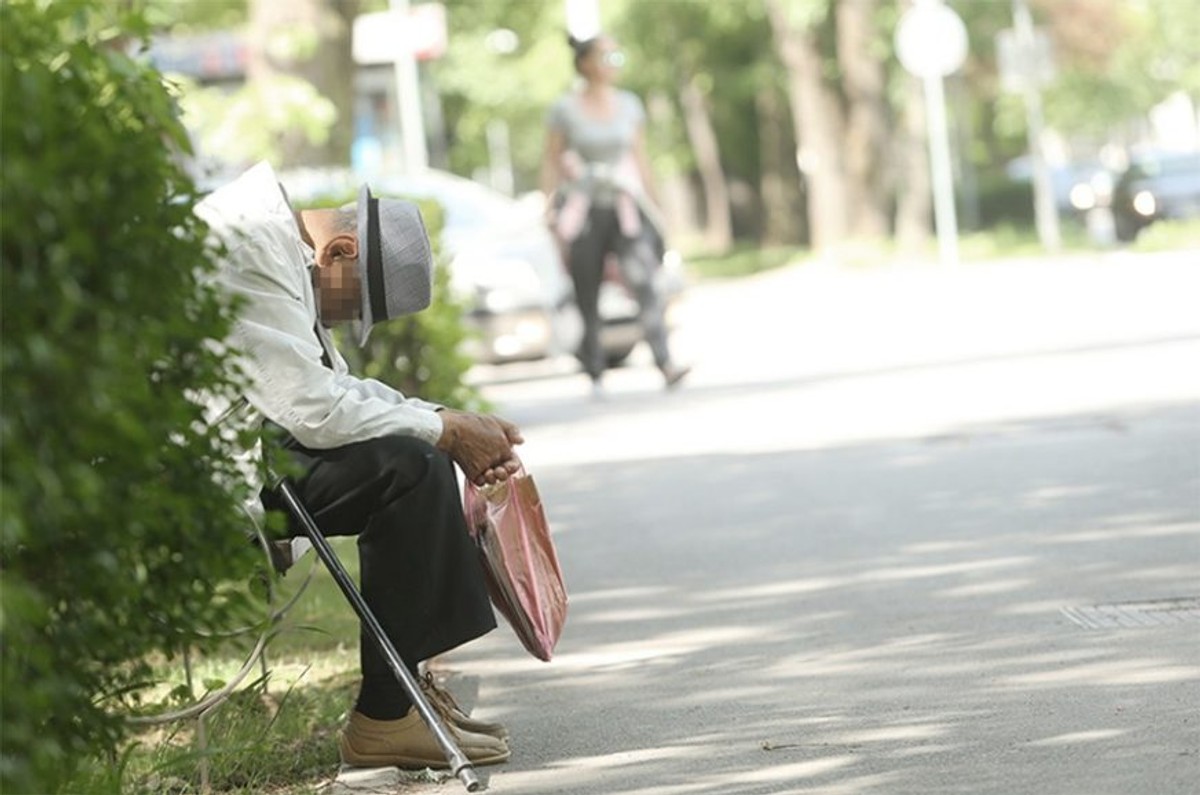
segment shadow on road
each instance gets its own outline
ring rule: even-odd
[[[544,666],[523,655],[506,626],[455,658],[453,665],[497,691],[485,704],[513,728],[514,760],[492,776],[497,792],[629,795],[800,793],[1181,793],[1193,791],[1200,760],[1200,648],[1196,623],[1090,632],[1067,619],[1063,607],[1197,595],[1200,558],[1200,416],[1194,404],[1160,406],[1098,422],[1090,415],[989,425],[949,436],[801,451],[659,459],[554,468],[539,477],[572,596],[569,624],[553,663]]]

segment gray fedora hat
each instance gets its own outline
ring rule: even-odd
[[[428,235],[418,208],[410,202],[391,199],[378,199],[372,195],[367,184],[360,188],[357,204],[359,255],[359,272],[362,300],[362,317],[359,334],[359,345],[365,345],[372,325],[386,320],[418,312],[429,306],[432,292],[432,255]]]

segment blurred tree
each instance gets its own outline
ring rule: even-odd
[[[352,22],[369,0],[141,0],[149,24],[171,36],[232,29],[247,29],[249,54],[245,84],[231,92],[226,86],[202,87],[185,80],[179,80],[185,122],[197,137],[200,150],[233,164],[243,165],[266,159],[278,167],[314,165],[348,166],[354,131],[354,66],[351,55]]]
[[[831,70],[826,55],[835,36],[834,21],[830,0],[765,0],[768,11],[777,52],[786,72],[791,111],[798,144],[798,158],[808,186],[808,210],[811,246],[818,251],[826,250],[843,242],[850,233],[848,172],[843,144],[846,136],[846,121],[835,84],[825,78]]]
[[[701,3],[684,0],[647,4],[625,0],[605,6],[612,9],[613,30],[637,62],[627,76],[627,83],[641,94],[669,96],[679,117],[701,97],[704,117],[692,112],[691,137],[683,126],[674,141],[663,141],[661,132],[656,130],[658,160],[676,173],[698,173],[708,206],[730,203],[734,235],[755,237],[771,243],[794,243],[803,240],[807,232],[803,211],[802,183],[796,164],[796,151],[779,64],[771,50],[761,45],[771,34],[762,0],[739,3]],[[716,137],[709,158],[699,157],[704,127],[710,128]],[[724,241],[726,233],[719,226],[709,231],[709,240]]]
[[[330,129],[339,113],[328,99],[320,95],[311,83],[291,75],[276,73],[247,83],[231,92],[222,87],[201,87],[186,79],[174,77],[179,90],[184,123],[195,138],[198,151],[230,166],[247,166],[264,159],[279,167],[302,165],[349,165],[349,154],[340,160],[325,162],[318,160],[306,161],[302,153],[302,147],[317,147],[329,142]]]
[[[731,4],[691,3],[643,3],[621,0],[608,6],[612,33],[632,55],[632,65],[624,83],[642,95],[658,90],[676,99],[694,165],[701,183],[704,202],[706,247],[717,251],[727,249],[733,240],[730,195],[714,113],[716,104],[727,106],[737,103],[743,92],[732,86],[745,67],[724,68],[730,61],[721,57],[738,48],[738,28],[746,14]],[[672,53],[670,58],[656,57],[663,52]]]
[[[354,64],[351,53],[352,25],[361,8],[359,0],[249,0],[249,30],[250,58],[247,70],[247,88],[265,111],[275,99],[286,99],[290,92],[300,92],[300,102],[319,101],[303,90],[305,82],[332,105],[333,114],[326,135],[303,135],[284,126],[273,131],[279,138],[281,153],[277,166],[333,165],[344,166],[349,164],[354,131]]]
[[[850,233],[854,238],[879,241],[889,234],[890,183],[886,161],[891,143],[889,139],[890,109],[887,102],[887,77],[885,65],[890,54],[889,31],[880,26],[879,0],[838,0],[835,6],[837,39],[836,48],[845,117],[845,140],[848,213]]]
[[[424,75],[435,84],[442,100],[448,138],[450,171],[470,176],[487,170],[491,164],[487,132],[489,124],[501,122],[507,124],[517,192],[535,187],[544,141],[543,117],[554,98],[570,84],[573,74],[566,38],[565,20],[562,2],[543,3],[524,0],[445,0],[450,36],[446,56],[428,64]]]
[[[1042,0],[1037,7],[1056,47],[1059,77],[1047,90],[1047,114],[1049,122],[1059,130],[1102,137],[1132,120],[1144,118],[1154,106],[1180,91],[1191,100],[1193,109],[1200,107],[1200,5],[1178,0],[1145,0],[1136,4],[1125,0],[1063,0],[1053,3]]]
[[[888,90],[895,70],[891,41],[897,10],[876,0],[765,0],[776,50],[785,70],[799,160],[806,179],[811,246],[818,250],[831,249],[849,238],[879,242],[891,232],[891,213],[897,190],[908,190],[908,183],[894,179],[892,165],[897,138],[893,133],[893,109]]]
[[[168,30],[175,35],[230,29],[243,26],[248,18],[248,0],[140,0],[147,23],[155,30]]]
[[[755,109],[758,120],[760,159],[759,189],[763,211],[762,241],[764,245],[773,246],[796,244],[808,239],[803,195],[801,191],[802,179],[796,159],[796,144],[789,117],[785,92],[772,75],[768,75],[756,95]]]

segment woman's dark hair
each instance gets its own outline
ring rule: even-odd
[[[572,50],[574,55],[574,67],[577,72],[581,73],[581,64],[590,54],[602,37],[599,33],[586,39],[578,39],[568,33],[568,43]]]

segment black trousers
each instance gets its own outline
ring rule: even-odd
[[[300,466],[302,474],[293,478],[298,494],[326,536],[358,536],[362,595],[409,668],[416,674],[418,663],[483,635],[496,626],[474,545],[468,535],[453,463],[445,453],[415,437],[386,436],[330,450],[307,449],[286,434],[267,434],[271,455],[284,455]],[[403,717],[411,703],[372,639],[363,632],[360,639],[362,682],[356,709],[372,718],[383,720]],[[267,509],[281,508],[268,493],[263,496]]]
[[[611,253],[617,257],[623,278],[636,297],[639,307],[639,319],[657,365],[662,368],[670,363],[663,303],[654,284],[654,275],[659,265],[646,222],[639,237],[631,238],[622,234],[615,209],[608,207],[592,207],[580,235],[570,244],[569,267],[584,327],[581,356],[584,367],[593,380],[599,380],[607,364],[600,342],[602,319],[599,314],[599,295],[607,257]]]

